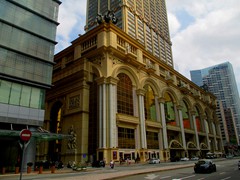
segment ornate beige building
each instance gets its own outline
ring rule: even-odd
[[[216,97],[212,94],[203,90],[175,70],[165,62],[160,60],[149,51],[138,41],[113,24],[104,22],[73,41],[71,46],[55,55],[55,64],[53,72],[53,88],[47,92],[46,103],[45,128],[51,132],[67,134],[71,134],[73,138],[60,141],[46,143],[44,150],[38,154],[43,158],[47,155],[53,159],[61,158],[63,162],[74,161],[89,161],[105,159],[108,163],[111,159],[118,161],[120,157],[132,160],[139,158],[141,162],[153,157],[158,157],[163,161],[168,161],[172,158],[180,157],[205,156],[209,152],[221,153],[223,149],[218,120],[215,115],[216,105]]]

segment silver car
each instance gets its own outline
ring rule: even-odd
[[[160,162],[161,161],[157,158],[152,158],[149,160],[149,164],[159,164]]]

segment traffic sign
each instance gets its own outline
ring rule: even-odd
[[[29,141],[32,135],[31,131],[27,129],[23,129],[20,133],[20,139],[23,141]]]

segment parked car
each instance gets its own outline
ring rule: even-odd
[[[195,156],[190,159],[190,160],[194,161],[199,160],[199,157]]]
[[[240,169],[240,161],[239,159],[238,166],[239,171]]]
[[[189,158],[188,157],[184,157],[179,160],[181,161],[189,161]]]
[[[207,173],[216,172],[216,167],[215,163],[211,160],[207,159],[205,160],[204,158],[203,160],[199,160],[196,164],[195,162],[194,171],[196,173]]]
[[[231,154],[230,154],[226,155],[226,157],[227,159],[231,159],[235,157]]]
[[[98,161],[95,161],[92,163],[92,167],[105,167],[105,163],[102,159],[101,161],[97,160]]]
[[[159,164],[160,162],[161,161],[157,158],[152,158],[149,160],[149,164]]]

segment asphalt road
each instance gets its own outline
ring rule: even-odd
[[[215,162],[217,166],[217,172],[204,174],[198,174],[194,173],[193,167],[180,169],[166,171],[158,172],[143,174],[133,176],[118,178],[114,179],[116,180],[120,179],[123,180],[148,180],[146,179],[153,180],[185,180],[183,179],[192,180],[239,180],[240,178],[240,169],[239,171],[237,165],[238,163],[238,159],[227,159],[223,161]]]
[[[206,179],[211,180],[226,180],[230,179],[235,180],[240,180],[240,170],[237,169],[237,163],[240,158],[236,158],[232,159],[220,159],[214,160],[217,166],[217,172],[209,174],[195,174],[193,170],[194,161],[182,162],[170,162],[151,165],[149,164],[137,164],[126,166],[117,166],[112,170],[108,165],[104,168],[97,168],[93,169],[89,168],[89,170],[85,172],[77,172],[70,169],[60,170],[54,174],[45,172],[42,174],[33,173],[31,174],[24,174],[22,180],[61,180],[59,179],[66,180],[90,180],[109,179],[134,180],[145,180],[149,179],[158,180],[164,179],[169,180],[185,179],[194,180],[202,180]],[[0,175],[0,180],[15,180],[19,179],[19,175]],[[169,168],[174,168],[176,167],[182,167],[179,169],[169,170]],[[181,168],[184,166],[192,166],[189,168]],[[117,178],[120,174],[121,178]],[[147,170],[150,173],[146,173]],[[124,175],[129,174],[126,176]]]

